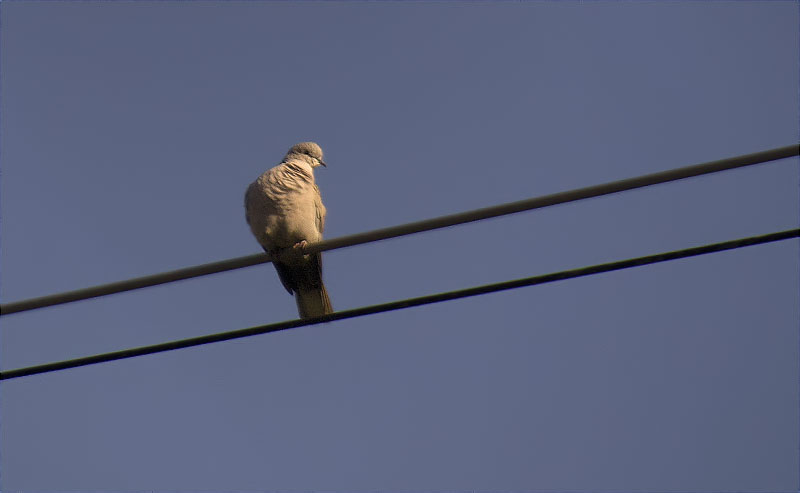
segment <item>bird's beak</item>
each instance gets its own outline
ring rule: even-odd
[[[322,167],[327,167],[326,163],[324,161],[320,160],[319,159],[320,165],[324,166]]]

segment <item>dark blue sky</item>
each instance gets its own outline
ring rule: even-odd
[[[318,141],[330,166],[316,174],[328,212],[327,238],[785,145],[799,141],[797,2],[329,2],[4,2],[1,6],[0,299],[7,302],[261,251],[244,222],[243,196],[246,186],[300,140]],[[793,240],[648,267],[9,381],[0,384],[0,489],[7,490],[477,490],[798,491],[799,242]],[[325,254],[325,278],[335,308],[343,309],[798,227],[800,178],[796,158]],[[268,265],[2,318],[2,370],[295,318],[295,307]]]

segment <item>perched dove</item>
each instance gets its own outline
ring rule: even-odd
[[[315,142],[302,142],[291,147],[281,163],[260,175],[248,188],[245,195],[246,219],[256,239],[270,256],[283,285],[295,298],[300,318],[308,318],[333,312],[328,294],[322,280],[321,253],[305,254],[303,250],[306,244],[321,241],[326,213],[318,188],[315,183],[313,169],[324,164],[322,149]]]

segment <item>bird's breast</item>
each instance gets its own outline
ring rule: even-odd
[[[246,199],[248,220],[252,231],[267,249],[290,247],[300,241],[317,242],[323,238],[317,227],[317,209],[318,193],[312,179],[310,182],[292,173],[288,173],[279,168],[268,171],[253,184]]]

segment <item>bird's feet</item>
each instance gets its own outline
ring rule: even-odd
[[[277,251],[277,257],[280,261],[291,265],[308,259],[308,255],[304,252],[307,245],[307,240],[303,240],[296,243],[291,247],[283,248]]]
[[[292,248],[301,255],[306,255],[305,253],[305,249],[307,245],[307,241],[305,240],[301,240],[301,241],[294,244]]]

